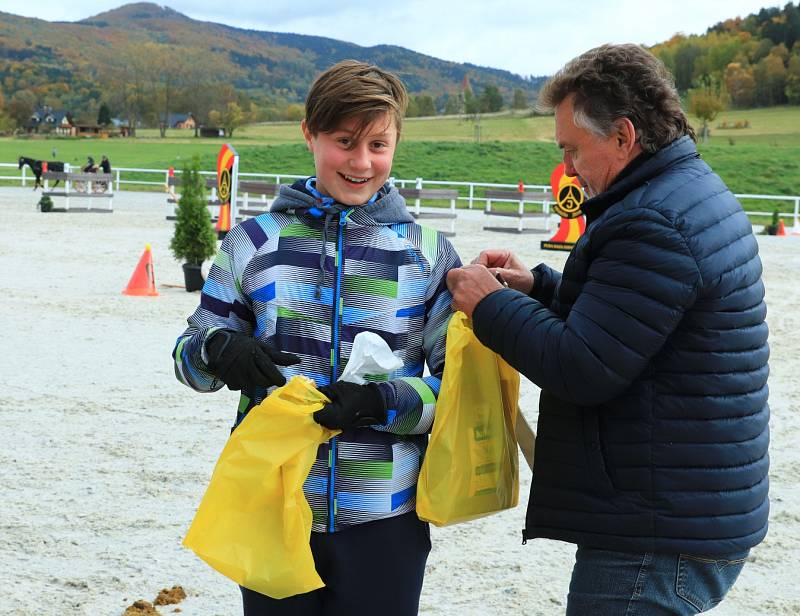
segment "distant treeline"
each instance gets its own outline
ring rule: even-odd
[[[800,7],[790,2],[782,8],[765,8],[744,18],[729,19],[709,28],[704,36],[691,36],[677,35],[651,49],[662,60],[674,75],[677,87],[683,95],[697,89],[712,89],[722,94],[734,109],[800,103]]]

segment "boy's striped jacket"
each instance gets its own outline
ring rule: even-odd
[[[451,297],[446,285],[446,273],[461,263],[451,244],[441,233],[415,224],[397,190],[386,185],[373,203],[349,208],[316,200],[301,181],[291,187],[283,185],[271,211],[238,224],[226,235],[203,288],[199,306],[188,319],[188,329],[178,338],[173,354],[177,379],[200,392],[216,391],[225,385],[208,372],[204,343],[218,328],[229,328],[252,335],[276,348],[300,356],[301,364],[279,368],[287,378],[302,373],[321,386],[337,380],[348,360],[354,335],[366,330],[380,335],[403,362],[403,367],[388,375],[369,375],[378,382],[390,413],[387,425],[348,430],[321,446],[303,489],[313,512],[313,530],[332,532],[351,525],[398,515],[414,509],[417,478],[432,422],[444,364],[446,330],[451,312]],[[269,394],[268,389],[258,387],[242,390],[236,424]],[[426,362],[430,375],[422,377]]]

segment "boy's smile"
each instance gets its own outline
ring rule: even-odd
[[[305,139],[315,161],[317,190],[344,205],[356,206],[365,204],[385,183],[390,173],[398,135],[394,119],[389,113],[379,116],[363,130],[361,135],[356,135],[359,118],[351,118],[342,122],[333,132],[312,135],[303,121],[301,125]]]

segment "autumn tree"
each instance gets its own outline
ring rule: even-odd
[[[11,98],[8,104],[7,113],[14,122],[17,127],[24,128],[28,126],[32,115],[36,108],[37,102],[37,97],[32,91],[25,89],[16,92]]]
[[[766,106],[781,104],[785,102],[785,90],[787,74],[786,68],[779,54],[775,53],[771,53],[757,63],[754,69],[754,75],[756,83],[757,102]]]
[[[730,96],[732,105],[738,108],[745,108],[750,107],[754,104],[756,95],[756,84],[752,69],[748,66],[744,66],[740,63],[730,63],[726,69],[724,76],[725,85]]]
[[[717,116],[722,111],[726,108],[726,97],[724,93],[710,85],[701,87],[690,90],[688,98],[689,100],[689,112],[704,122],[701,131],[701,135],[704,142],[707,140],[709,132],[708,126]]]
[[[153,103],[160,136],[165,138],[168,127],[170,113],[174,111],[174,105],[180,89],[186,82],[186,63],[183,54],[172,46],[154,43],[145,43],[144,50],[149,59],[148,66],[144,76],[146,88]]]
[[[148,70],[148,59],[143,49],[135,45],[123,50],[122,60],[110,63],[104,68],[101,79],[110,85],[108,89],[108,102],[127,123],[131,136],[135,136],[137,125],[152,112],[152,102],[148,94],[146,86],[146,75]]]
[[[305,109],[303,105],[298,103],[292,103],[288,104],[284,112],[284,119],[288,121],[299,121],[303,119],[305,115]]]
[[[236,101],[230,101],[222,111],[215,109],[209,112],[209,120],[212,125],[219,127],[223,129],[227,137],[232,137],[235,129],[248,122],[248,115],[240,106]]]
[[[5,100],[1,90],[0,92],[0,132],[4,133],[12,131],[14,127],[14,121],[7,113],[5,106]]]
[[[173,110],[191,110],[196,121],[195,130],[195,137],[199,137],[199,130],[201,125],[211,124],[209,114],[212,109],[223,109],[229,100],[236,100],[237,95],[232,85],[219,83],[219,76],[225,74],[225,65],[217,54],[204,52],[198,48],[185,55],[185,62],[183,63],[184,77],[182,85],[177,89]]]

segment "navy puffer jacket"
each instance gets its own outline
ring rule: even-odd
[[[534,270],[535,283],[530,297],[509,289],[494,292],[479,303],[472,318],[478,338],[542,388],[534,471],[524,538],[547,537],[607,550],[728,555],[757,545],[766,535],[768,514],[768,349],[761,261],[749,221],[731,192],[700,158],[691,139],[682,137],[651,157],[635,161],[606,192],[586,202],[587,229],[570,254],[561,275],[542,264]]]

